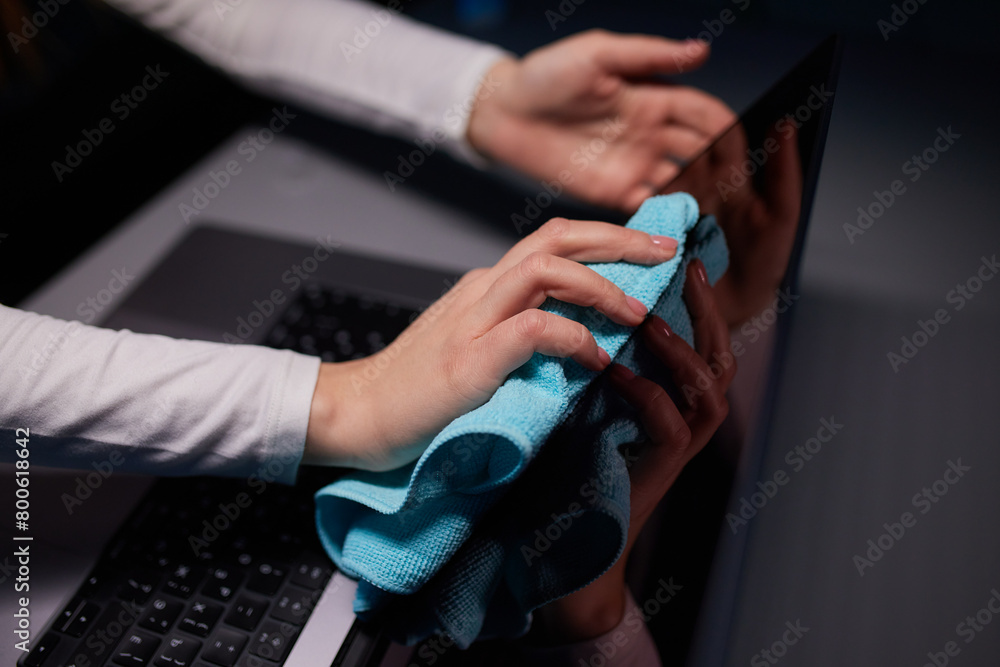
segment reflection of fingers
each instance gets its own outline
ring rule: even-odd
[[[667,489],[687,457],[687,450],[691,443],[691,431],[675,404],[661,387],[644,378],[636,376],[623,366],[614,363],[608,373],[609,381],[622,398],[637,410],[642,424],[652,444],[640,453],[640,460],[629,467],[633,493],[637,492],[651,505],[655,504]]]
[[[675,255],[676,241],[669,239],[655,239],[645,232],[605,222],[555,218],[545,223],[534,233],[514,246],[497,264],[498,273],[509,270],[533,252],[543,252],[580,262],[609,262],[624,261],[634,263],[652,265],[671,259]]]
[[[655,184],[650,181],[632,186],[621,198],[621,209],[628,213],[634,213],[639,207],[645,199],[660,193],[660,188]]]
[[[714,137],[730,126],[736,119],[735,114],[720,100],[702,91],[693,88],[678,86],[670,89],[669,103],[666,107],[667,112],[665,120],[692,128],[710,137]]]
[[[685,341],[675,334],[663,320],[656,316],[650,316],[642,327],[642,335],[647,347],[667,368],[671,369],[675,383],[680,388],[686,405],[681,410],[692,431],[694,441],[703,444],[711,435],[728,412],[728,404],[725,397],[725,387],[705,361]]]
[[[706,147],[711,137],[688,127],[679,125],[671,125],[661,129],[658,133],[657,140],[657,146],[664,157],[677,157],[687,162]]]
[[[712,153],[714,161],[725,169],[728,177],[728,169],[731,164],[738,167],[747,156],[748,142],[744,126],[740,122],[727,131],[713,144]]]
[[[723,385],[722,392],[726,389],[734,373],[736,365],[730,350],[727,329],[708,281],[704,266],[700,259],[695,259],[688,266],[684,297],[691,316],[695,339],[696,349],[709,364],[718,364],[724,371],[719,378]]]
[[[680,172],[681,168],[675,163],[665,159],[660,161],[653,167],[648,180],[645,184],[652,193],[657,193],[663,190],[665,186],[671,182]]]
[[[484,308],[473,326],[480,331],[486,331],[499,322],[516,315],[521,311],[541,305],[547,297],[586,307],[592,306],[619,324],[634,326],[639,324],[645,316],[645,308],[624,293],[620,287],[590,268],[571,260],[540,252],[534,252],[498,278],[479,301]]]
[[[798,132],[793,123],[787,123],[780,135],[775,129],[770,133],[769,138],[778,140],[778,150],[765,167],[764,189],[768,207],[773,217],[780,223],[792,224],[798,221],[803,178],[798,147]]]
[[[641,328],[646,347],[670,370],[677,385],[682,388],[689,387],[697,387],[702,376],[709,372],[705,360],[669,327],[666,322],[657,316],[651,315]],[[688,408],[695,409],[695,403],[689,403]],[[684,410],[685,414],[690,410]]]
[[[548,312],[529,308],[497,325],[481,338],[479,343],[488,353],[482,355],[483,363],[488,365],[484,370],[488,383],[501,382],[507,375],[528,361],[535,352],[562,358],[570,357],[585,367],[599,372],[611,362],[607,353],[598,346],[592,334],[582,324]]]

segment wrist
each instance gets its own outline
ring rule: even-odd
[[[303,463],[344,467],[359,467],[360,462],[357,453],[357,443],[365,441],[365,436],[357,427],[371,422],[366,417],[364,395],[355,395],[350,386],[350,374],[355,362],[321,363],[312,399],[303,458]]]
[[[520,62],[513,57],[505,56],[492,65],[483,78],[475,97],[477,101],[471,110],[466,129],[465,137],[468,144],[479,154],[491,160],[498,158],[493,148],[502,130],[504,111],[501,99],[506,88],[510,86]],[[493,90],[483,92],[486,82],[492,82]]]

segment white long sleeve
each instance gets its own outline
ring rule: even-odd
[[[31,464],[86,468],[115,456],[124,460],[119,469],[162,475],[268,476],[270,480],[293,484],[303,451],[311,403],[320,363],[318,358],[255,346],[238,346],[103,329],[0,306],[0,428],[5,444],[0,449],[3,460],[13,460],[16,428],[30,428]]]
[[[249,87],[355,123],[410,139],[428,140],[473,164],[486,163],[465,140],[468,118],[476,99],[494,91],[494,83],[484,79],[489,67],[506,54],[502,49],[419,24],[400,13],[406,0],[399,0],[389,9],[357,0],[243,0],[239,3],[204,0],[106,0],[114,6],[236,78]]]

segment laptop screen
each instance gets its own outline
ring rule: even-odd
[[[713,214],[725,233],[730,255],[729,268],[713,289],[731,331],[731,356],[739,366],[729,394],[730,415],[706,449],[691,462],[662,505],[658,534],[642,579],[654,582],[671,576],[691,594],[677,597],[649,622],[666,664],[722,664],[745,543],[752,526],[757,476],[765,449],[782,355],[795,303],[800,299],[797,283],[798,266],[818,176],[835,89],[840,47],[836,37],[828,38],[741,115],[740,119],[688,164],[662,193],[685,191],[695,196],[703,214]]]

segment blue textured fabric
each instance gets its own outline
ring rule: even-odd
[[[376,618],[397,640],[412,642],[442,631],[464,648],[478,637],[520,635],[528,629],[532,609],[586,585],[611,566],[623,549],[628,527],[629,505],[628,460],[620,449],[643,437],[635,416],[625,403],[593,381],[597,375],[572,361],[536,354],[504,383],[487,403],[449,423],[414,464],[384,473],[356,472],[317,492],[317,526],[325,548],[342,572],[360,580],[354,610],[363,618]],[[679,239],[677,257],[656,266],[613,263],[589,264],[670,324],[678,335],[691,342],[691,323],[682,299],[684,267],[695,255],[701,258],[713,283],[724,272],[729,258],[722,235],[711,216],[699,220],[696,201],[684,192],[647,199],[627,226]],[[542,308],[585,323],[611,357],[638,373],[648,375],[659,366],[638,346],[630,328],[615,324],[595,311],[549,299]]]

